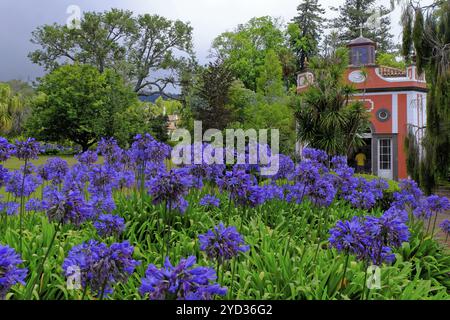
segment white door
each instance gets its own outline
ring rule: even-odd
[[[378,176],[387,179],[393,179],[393,162],[392,143],[392,139],[388,138],[382,138],[378,140]]]

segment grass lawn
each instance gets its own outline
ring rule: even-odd
[[[45,164],[48,159],[58,157],[63,159],[68,162],[69,166],[71,166],[78,162],[77,161],[73,156],[39,156],[38,160],[34,160],[30,161],[36,166],[40,166],[39,165]],[[24,165],[24,161],[18,159],[14,157],[13,157],[4,162],[2,166],[9,170],[16,170],[20,169],[20,167]]]

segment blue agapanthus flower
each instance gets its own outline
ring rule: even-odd
[[[139,165],[144,164],[148,162],[159,163],[163,163],[165,159],[169,157],[171,150],[169,146],[165,144],[154,139],[149,133],[143,135],[139,134],[135,136],[135,137],[130,150],[130,154],[133,160]]]
[[[119,146],[117,142],[114,138],[103,138],[98,142],[97,153],[103,156],[104,158],[105,163],[109,165],[114,167],[121,162],[123,151]]]
[[[367,217],[365,225],[372,239],[378,241],[387,246],[400,247],[403,242],[408,242],[410,233],[408,227],[405,223],[405,216],[406,212],[400,212],[394,209],[390,209],[384,213],[381,217]]]
[[[67,257],[64,261],[62,267],[66,277],[74,276],[78,271],[81,278],[81,283],[83,288],[89,287],[92,292],[99,296],[110,294],[113,292],[113,285],[117,283],[125,283],[140,262],[133,259],[132,256],[135,249],[127,241],[120,243],[113,243],[109,248],[105,243],[100,243],[94,240],[91,240],[87,242],[73,247],[69,252]]]
[[[327,207],[331,204],[335,197],[336,191],[333,185],[333,181],[331,176],[324,175],[324,176],[316,180],[313,185],[308,188],[308,195],[313,204],[317,206],[322,206]]]
[[[449,233],[450,235],[450,220],[446,219],[442,221],[439,225],[442,231],[448,235]]]
[[[8,216],[17,215],[19,211],[19,208],[20,204],[16,202],[0,202],[0,212],[6,212],[6,213]]]
[[[55,184],[60,184],[64,179],[69,169],[68,163],[64,160],[60,158],[49,158],[43,168],[46,174],[46,179],[44,180],[50,180]]]
[[[311,148],[304,148],[302,152],[302,156],[306,159],[307,159],[320,163],[326,163],[328,160],[328,155],[325,151],[317,149]]]
[[[7,184],[6,182],[5,190],[10,193],[17,197],[22,197],[20,196],[28,197],[35,192],[37,188],[41,185],[42,181],[39,177],[31,174],[26,174],[24,178],[22,171],[14,171],[9,174]]]
[[[75,156],[76,160],[77,159],[79,163],[89,167],[91,166],[98,161],[98,156],[97,152],[91,151],[86,151]]]
[[[0,187],[2,187],[9,179],[9,171],[1,165],[0,166]]]
[[[241,235],[239,234],[234,226],[228,227],[226,228],[221,222],[219,225],[210,230],[205,234],[199,235],[200,250],[205,251],[207,255],[211,260],[215,260],[222,264],[226,261],[238,256],[239,253],[248,251],[250,249],[248,245],[245,245],[245,242]]]
[[[13,153],[14,155],[15,156],[21,160],[26,160],[37,159],[40,152],[40,144],[33,138],[27,138],[26,140],[22,141],[16,140]]]
[[[14,249],[8,246],[0,245],[0,300],[4,299],[6,295],[9,291],[11,287],[18,283],[25,284],[24,280],[27,274],[27,269],[18,267],[23,262],[21,258]]]
[[[118,187],[118,181],[119,175],[117,171],[111,166],[107,164],[103,165],[93,165],[89,171],[89,184],[88,189],[91,194],[104,195],[110,195],[114,189]]]
[[[295,172],[294,177],[295,181],[301,183],[306,186],[309,186],[314,184],[316,180],[320,179],[320,171],[319,167],[316,162],[304,160],[299,163],[295,169]]]
[[[170,262],[169,258],[166,259],[163,267],[159,269],[155,265],[150,264],[147,269],[140,288],[140,292],[142,296],[147,296],[151,300],[210,300],[216,295],[225,295],[227,290],[215,282],[217,277],[214,269],[200,266],[194,267],[196,260],[196,256],[191,256],[186,259],[182,258],[177,266],[173,266]]]
[[[368,210],[372,208],[376,204],[376,200],[382,197],[382,192],[378,180],[377,183],[372,183],[368,181],[362,177],[352,177],[342,182],[341,188],[341,197],[346,200],[350,202],[352,206],[356,208],[360,208]]]
[[[10,158],[10,157],[13,153],[14,147],[13,145],[9,143],[7,139],[3,137],[0,137],[0,162],[6,161],[6,160]]]
[[[330,230],[330,235],[329,241],[332,247],[334,247],[340,252],[344,252],[348,254],[353,254],[361,258],[366,256],[367,252],[368,240],[366,232],[361,222],[359,217],[354,217],[349,221],[338,221],[335,227]]]
[[[414,210],[419,205],[421,200],[423,197],[423,193],[416,182],[410,179],[401,179],[399,185],[400,191],[394,192],[393,197],[394,197],[394,201],[392,205],[398,208],[404,208],[408,207]]]
[[[153,204],[165,203],[169,210],[178,210],[183,214],[187,208],[188,204],[184,197],[188,193],[189,189],[192,185],[192,177],[188,172],[188,170],[181,168],[183,169],[173,169],[167,172],[161,172],[157,175],[146,182],[146,185],[152,198]]]
[[[219,207],[220,203],[220,199],[212,195],[208,194],[201,199],[199,203],[201,206],[210,207]]]
[[[94,217],[94,213],[92,207],[87,203],[79,190],[71,190],[64,192],[59,191],[53,187],[46,187],[44,190],[43,208],[46,209],[47,215],[50,221],[66,224],[71,224],[78,226]]]
[[[121,234],[125,229],[125,221],[122,217],[109,214],[101,214],[94,223],[94,226],[101,237],[117,236]]]
[[[44,210],[43,205],[41,200],[36,198],[30,198],[25,205],[25,209],[28,211],[35,211],[37,212],[42,211]]]
[[[88,203],[91,207],[93,211],[93,215],[96,217],[102,214],[107,213],[112,213],[116,208],[116,206],[114,198],[111,194],[104,194],[94,193],[91,197]]]
[[[441,213],[450,210],[450,202],[448,198],[446,197],[441,197],[437,195],[431,195],[425,199],[428,201],[428,206],[431,211],[437,213]]]

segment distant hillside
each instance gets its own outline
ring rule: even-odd
[[[175,99],[179,99],[181,95],[177,94],[167,94],[171,97],[162,96],[161,94],[153,94],[151,95],[140,95],[139,97],[140,101],[147,102],[155,103],[156,100],[160,97],[161,97],[165,100],[171,99],[171,98]]]

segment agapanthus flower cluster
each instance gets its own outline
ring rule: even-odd
[[[0,300],[4,299],[6,295],[15,284],[25,284],[24,281],[27,274],[27,269],[18,267],[23,262],[21,258],[14,249],[8,246],[0,245]]]
[[[327,207],[331,204],[335,197],[336,191],[333,184],[333,177],[330,175],[324,175],[324,176],[316,180],[313,185],[309,186],[308,191],[308,196],[314,205]]]
[[[28,197],[35,192],[38,187],[42,184],[42,180],[36,175],[28,174],[24,177],[22,171],[14,171],[9,174],[7,184],[6,182],[5,190],[10,193],[17,197],[22,197],[20,196]]]
[[[93,165],[88,174],[89,178],[89,185],[88,189],[91,194],[106,195],[111,195],[114,188],[118,188],[118,179],[119,175],[117,171],[111,166],[107,164],[103,165]]]
[[[142,296],[147,296],[151,300],[211,300],[217,295],[225,295],[227,290],[215,282],[217,277],[214,269],[207,267],[194,267],[196,260],[196,256],[191,256],[186,259],[182,258],[177,266],[173,266],[170,262],[169,258],[166,259],[163,267],[159,269],[155,265],[150,264],[147,269],[140,288],[140,292]]]
[[[304,148],[302,152],[303,160],[303,162],[311,162],[315,164],[322,174],[322,172],[328,172],[329,170],[329,157],[327,153],[325,151],[317,149],[311,148]]]
[[[439,226],[444,233],[448,235],[450,234],[450,220],[446,219],[442,221],[439,225]]]
[[[394,195],[394,201],[392,205],[398,208],[404,208],[408,207],[414,209],[420,205],[420,201],[423,197],[423,193],[420,189],[415,181],[408,179],[403,179],[399,181],[400,192],[394,192],[393,197]]]
[[[62,183],[66,175],[69,170],[69,167],[66,161],[61,159],[62,158],[50,158],[45,164],[43,169],[42,170],[46,173],[45,176],[45,180],[51,180],[53,184],[58,184]]]
[[[146,184],[149,193],[152,197],[153,204],[157,204],[164,203],[169,210],[178,210],[183,214],[187,208],[188,204],[184,197],[188,193],[189,189],[192,185],[192,178],[187,169],[183,168],[181,169],[173,169],[167,172],[163,171],[156,176],[148,180]]]
[[[3,137],[0,137],[0,162],[7,161],[5,160],[9,159],[12,154],[14,150],[14,146],[13,145],[9,143],[7,139]]]
[[[8,181],[9,177],[9,171],[1,165],[0,166],[0,187],[1,187]]]
[[[201,206],[208,207],[219,207],[220,203],[220,199],[212,195],[208,194],[201,199],[200,199],[199,203]]]
[[[79,190],[71,190],[64,192],[59,191],[53,187],[46,187],[44,190],[44,195],[43,208],[46,210],[49,220],[59,223],[66,224],[71,224],[78,226],[94,217],[94,213],[92,208],[85,200],[82,194]]]
[[[8,202],[0,202],[0,212],[5,212],[8,216],[17,215],[19,211],[19,208],[20,204],[16,202],[10,201]]]
[[[76,160],[77,159],[79,163],[89,167],[96,163],[98,160],[98,155],[96,152],[92,151],[86,151],[75,156]]]
[[[132,258],[134,247],[130,245],[128,241],[120,243],[113,243],[109,248],[105,243],[100,243],[94,240],[91,240],[87,242],[73,247],[69,252],[62,266],[65,276],[71,278],[77,271],[81,277],[81,283],[83,288],[87,287],[98,296],[110,294],[113,292],[113,285],[120,282],[124,283],[140,263]]]
[[[111,166],[115,166],[115,165],[120,163],[122,157],[122,153],[123,151],[119,146],[117,142],[114,138],[103,138],[98,142],[97,153],[103,156],[104,158],[105,163],[106,163]]]
[[[245,245],[245,242],[243,238],[239,233],[234,226],[226,227],[221,222],[219,225],[214,227],[212,230],[208,230],[206,234],[199,235],[200,249],[206,253],[209,259],[217,261],[222,264],[226,261],[238,256],[239,253],[249,251],[249,246]]]
[[[223,176],[217,178],[216,182],[220,190],[227,191],[234,202],[242,206],[255,207],[262,204],[266,201],[266,191],[259,186],[255,176],[243,170],[241,166],[235,165],[231,171],[227,171]]]
[[[448,198],[447,197],[443,197],[436,195],[430,195],[430,196],[426,198],[427,204],[428,202],[428,207],[432,212],[437,213],[442,213],[448,210],[450,210],[450,202]]]
[[[270,176],[268,177],[274,180],[285,179],[289,180],[293,178],[295,169],[295,165],[291,158],[285,155],[279,153],[278,158],[278,170],[276,174]]]
[[[125,229],[125,220],[121,217],[115,215],[109,214],[101,214],[94,223],[94,227],[95,227],[100,237],[119,236]]]
[[[335,227],[330,230],[330,234],[329,243],[340,252],[348,254],[353,254],[360,260],[370,261],[376,265],[380,265],[384,262],[389,263],[395,261],[395,256],[392,252],[392,248],[400,247],[402,243],[408,241],[410,233],[406,224],[405,215],[408,214],[404,211],[399,211],[395,207],[384,213],[381,217],[377,217],[369,216],[364,219],[358,217],[354,217],[349,221],[338,221]]]
[[[375,204],[377,200],[382,197],[381,185],[377,182],[376,184],[368,181],[362,177],[353,177],[344,181],[341,186],[341,197],[346,200],[350,202],[352,206],[356,208],[371,209]]]
[[[143,164],[147,162],[162,163],[170,154],[170,148],[169,146],[154,139],[149,133],[143,135],[139,134],[135,137],[130,150],[132,159],[139,164]]]
[[[36,198],[30,198],[25,205],[25,209],[28,211],[35,211],[37,212],[45,210],[43,208],[43,206],[42,201]]]
[[[38,142],[33,138],[28,138],[24,141],[22,141],[16,140],[13,153],[18,159],[22,160],[26,160],[37,159],[40,152],[40,147],[39,142]]]
[[[90,175],[89,176],[90,169],[84,165],[77,163],[70,168],[67,174],[63,183],[63,191],[75,190],[79,190],[80,192],[84,191],[86,185],[89,181]]]
[[[305,160],[303,161],[302,161],[297,165],[295,169],[294,180],[299,183],[300,183],[306,186],[310,186],[314,184],[316,180],[318,180],[321,176],[320,170],[318,164],[312,161]]]

